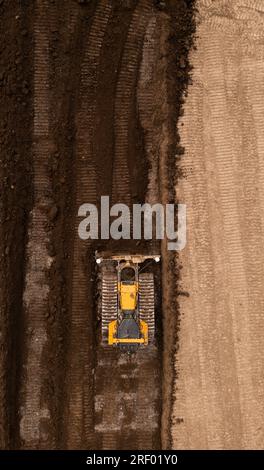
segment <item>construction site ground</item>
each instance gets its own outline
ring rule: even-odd
[[[167,0],[39,0],[31,1],[1,0],[0,5],[0,173],[2,185],[0,206],[0,449],[200,449],[263,448],[263,329],[263,226],[264,222],[263,105],[264,101],[263,74],[264,63],[263,4],[262,0]],[[101,250],[149,253],[160,252],[163,261],[154,268],[156,320],[154,343],[129,356],[101,344],[100,299],[100,273],[95,261],[95,252]],[[100,206],[101,196],[110,196],[110,204],[125,203],[131,208],[134,203],[184,203],[187,207],[187,244],[183,251],[176,253],[167,249],[167,241],[80,240],[78,209],[84,202]]]

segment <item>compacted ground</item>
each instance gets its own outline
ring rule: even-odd
[[[264,318],[263,313],[264,297],[263,290],[264,194],[263,177],[264,173],[263,108],[264,39],[263,28],[264,4],[260,1],[211,1],[202,0],[198,2],[199,12],[199,25],[197,29],[197,50],[192,52],[193,80],[185,105],[181,135],[186,151],[182,164],[184,177],[178,188],[179,198],[187,204],[188,220],[188,240],[186,248],[180,255],[179,260],[182,265],[181,278],[182,290],[190,293],[189,297],[181,296],[179,301],[181,316],[178,351],[175,364],[177,375],[173,416],[174,423],[172,434],[174,447],[186,449],[262,449],[264,444],[263,423],[264,406],[263,353]]]

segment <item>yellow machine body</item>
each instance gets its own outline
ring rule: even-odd
[[[135,284],[129,285],[125,285],[121,282],[119,283],[118,284],[118,288],[120,296],[120,308],[123,310],[135,310],[137,306],[138,288],[138,282],[133,283]]]

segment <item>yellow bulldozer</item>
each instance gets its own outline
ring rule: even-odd
[[[100,309],[102,340],[103,344],[119,347],[122,351],[129,352],[135,351],[141,346],[145,346],[154,339],[155,327],[155,312],[154,279],[153,272],[143,272],[147,260],[158,262],[160,261],[160,255],[133,255],[129,254],[111,255],[104,253],[100,254],[96,253],[96,261],[99,266],[101,282]]]

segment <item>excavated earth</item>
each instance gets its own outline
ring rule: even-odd
[[[0,0],[0,168],[2,189],[0,199],[0,449],[7,449],[228,449],[263,448],[263,341],[264,333],[263,310],[264,142],[263,137],[264,69],[263,0],[44,0]],[[100,339],[100,272],[96,271],[95,250],[121,251],[161,252],[162,262],[154,271],[156,291],[156,338],[154,344],[132,356],[121,355],[117,350],[102,347]],[[81,240],[78,235],[78,208],[84,203],[100,204],[100,197],[110,196],[110,203],[167,203],[181,202],[187,204],[187,246],[177,254],[167,250],[167,241],[156,242]]]
[[[179,175],[177,162],[182,154],[177,127],[189,79],[190,68],[188,57],[194,34],[194,2],[190,0],[153,1],[149,0],[40,0],[32,1],[1,0],[0,5],[0,100],[1,190],[0,257],[0,449],[7,449],[153,449],[172,446],[171,422],[175,373],[173,358],[177,346],[178,318],[177,292],[179,271],[177,255],[167,252],[165,244],[128,242],[124,244],[80,239],[78,235],[78,207],[84,203],[99,204],[101,196],[109,195],[111,203],[122,202],[132,207],[133,202],[176,202],[175,186]],[[129,357],[101,346],[98,312],[98,280],[94,256],[96,249],[120,249],[144,252],[162,251],[162,267],[155,270],[156,296],[156,341],[152,346]]]

